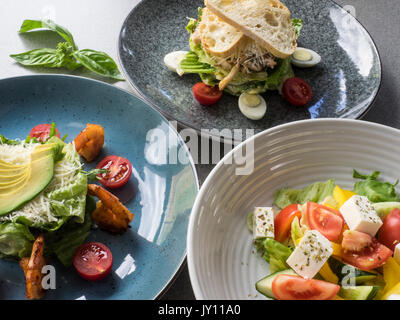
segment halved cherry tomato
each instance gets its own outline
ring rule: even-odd
[[[383,224],[380,230],[379,229],[378,241],[390,249],[394,251],[397,244],[400,243],[400,209],[395,209],[389,213],[383,221]]]
[[[281,300],[332,300],[337,294],[341,286],[320,280],[309,279],[305,279],[299,276],[289,275],[283,275],[283,274],[276,277],[272,283],[272,291],[276,299]]]
[[[100,182],[105,187],[113,189],[121,187],[127,183],[132,173],[132,166],[129,160],[125,158],[113,155],[112,155],[103,159],[97,166],[98,169],[104,169],[109,170],[109,172],[100,174],[97,176],[101,179]]]
[[[31,131],[29,135],[32,138],[37,138],[40,142],[44,142],[49,138],[51,131],[52,124],[40,124],[31,129]],[[59,139],[60,137],[60,133],[56,127],[56,135]]]
[[[195,98],[200,104],[205,105],[210,105],[214,104],[222,97],[222,93],[217,86],[213,87],[214,86],[209,86],[203,83],[198,83],[193,86],[193,87],[192,91]]]
[[[393,251],[381,244],[373,237],[367,234],[356,231],[345,231],[343,236],[341,257],[344,262],[362,270],[367,271],[380,267],[393,255]]]
[[[82,244],[76,251],[73,260],[73,264],[76,270],[81,277],[87,280],[94,281],[101,280],[110,273],[112,267],[113,259],[112,254],[109,248],[103,244],[98,242],[91,242]]]
[[[323,235],[330,241],[335,241],[339,239],[341,235],[344,223],[344,221],[339,211],[313,202],[307,202],[307,222],[310,228],[310,229],[319,231]]]
[[[288,79],[284,82],[283,89],[282,88],[284,98],[290,103],[295,106],[303,106],[307,104],[311,100],[312,96],[312,90],[309,84],[305,80],[298,78],[294,77]]]
[[[283,242],[290,236],[291,226],[292,223],[296,216],[300,219],[302,214],[300,210],[298,209],[298,205],[296,204],[292,204],[294,205],[290,205],[279,212],[274,221],[275,229],[275,240],[279,242]]]

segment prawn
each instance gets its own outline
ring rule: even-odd
[[[39,299],[43,298],[46,292],[42,286],[42,281],[43,277],[42,270],[46,263],[44,256],[43,258],[44,244],[44,238],[41,234],[35,241],[32,248],[32,252],[30,258],[27,257],[20,260],[20,265],[24,273],[26,281],[26,299],[32,300],[33,299]]]
[[[103,188],[97,185],[93,184],[88,184],[88,194],[97,197],[101,201],[97,201],[96,208],[92,213],[92,218],[98,225],[102,229],[108,231],[112,233],[122,233],[127,230],[129,224],[133,219],[134,215],[121,203],[117,197]]]
[[[86,128],[74,139],[75,147],[79,155],[86,159],[89,162],[93,161],[98,155],[103,147],[104,143],[104,129],[101,125],[91,124],[87,124]]]

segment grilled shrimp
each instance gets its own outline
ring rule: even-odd
[[[78,154],[84,158],[89,162],[93,161],[97,157],[101,150],[104,144],[104,129],[102,126],[93,124],[87,124],[86,128],[76,137],[74,141],[76,150],[77,150]]]
[[[26,281],[26,299],[32,300],[33,299],[39,299],[43,298],[46,292],[42,286],[42,281],[43,277],[42,270],[46,263],[44,256],[43,258],[44,244],[44,238],[41,234],[35,241],[33,245],[32,252],[30,258],[21,258],[20,265],[24,272]]]
[[[129,224],[132,220],[134,216],[114,195],[98,185],[90,184],[88,186],[88,194],[99,198],[96,208],[92,213],[92,218],[98,225],[102,229],[108,231],[112,233],[122,233],[127,230]]]

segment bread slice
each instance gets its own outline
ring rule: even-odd
[[[284,59],[288,58],[293,54],[297,47],[296,34],[291,22],[290,10],[278,0],[205,0],[207,9],[242,32],[247,36],[259,43],[275,56]]]
[[[221,19],[206,8],[203,9],[201,22],[199,27],[202,46],[206,51],[215,56],[220,57],[226,57],[230,56],[245,37],[243,33],[234,27],[228,24]]]

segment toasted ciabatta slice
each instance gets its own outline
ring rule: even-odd
[[[222,58],[227,57],[233,53],[237,46],[239,46],[245,37],[243,33],[234,27],[228,24],[221,19],[206,8],[203,9],[201,22],[199,27],[202,46],[206,51],[215,56],[222,57]]]
[[[282,4],[279,0],[205,0],[205,4],[207,8],[219,17],[262,45],[275,56],[279,58],[285,59],[291,56],[297,48],[296,34],[291,22],[290,12],[288,8]]]

